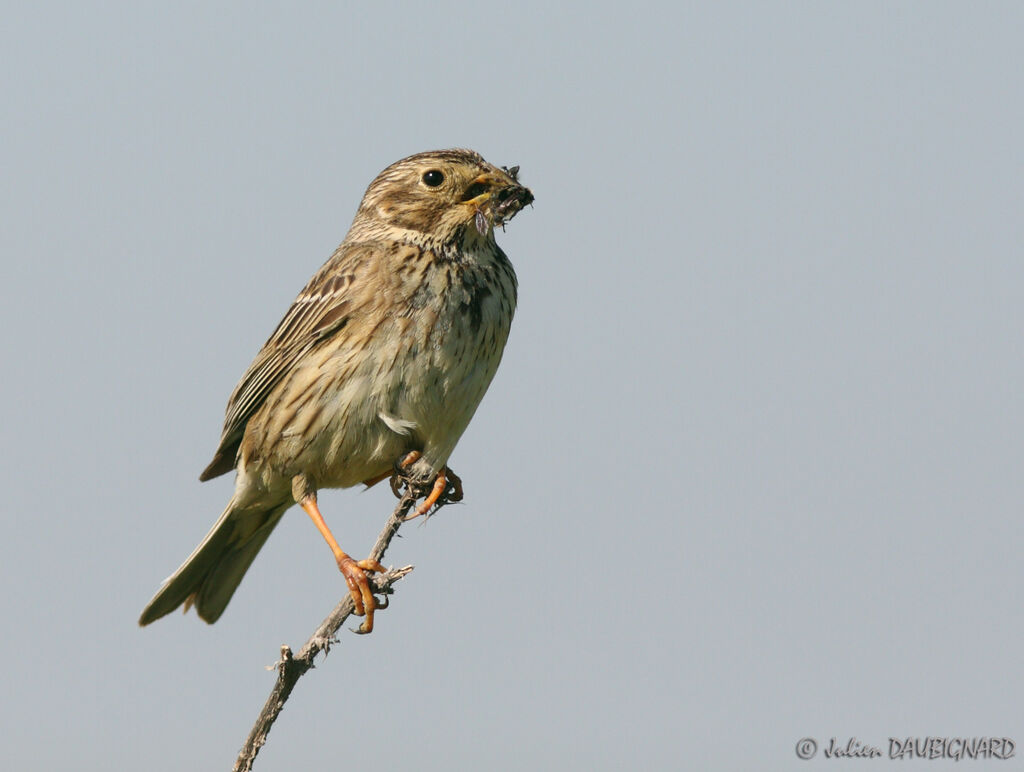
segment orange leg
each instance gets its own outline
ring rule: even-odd
[[[387,607],[378,605],[367,580],[366,572],[386,572],[386,568],[376,561],[367,559],[359,561],[354,560],[341,549],[320,513],[315,495],[308,495],[300,501],[300,505],[310,517],[334,553],[337,564],[346,581],[354,602],[355,614],[366,617],[357,632],[363,634],[372,632],[373,626],[374,609]]]

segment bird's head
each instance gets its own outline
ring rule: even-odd
[[[467,238],[493,238],[493,227],[502,225],[534,200],[532,192],[517,180],[518,167],[500,168],[491,165],[475,152],[463,148],[420,153],[396,162],[380,173],[367,189],[353,227],[353,231],[364,231],[368,234],[382,230],[410,231],[415,236],[422,234],[439,243],[460,242]]]

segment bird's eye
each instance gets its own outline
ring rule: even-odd
[[[444,174],[439,170],[434,169],[423,173],[422,180],[428,187],[439,187],[444,181]]]

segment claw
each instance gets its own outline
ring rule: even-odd
[[[365,634],[371,632],[373,628],[373,618],[376,607],[376,600],[370,588],[366,575],[365,569],[348,556],[338,561],[339,568],[344,576],[353,600],[354,608],[354,614],[365,617],[364,621],[360,627],[360,632]]]
[[[463,490],[461,478],[454,473],[449,467],[445,467],[446,471],[450,490],[445,494],[445,500],[449,502],[458,502],[463,500]]]
[[[463,497],[463,491],[461,479],[446,465],[438,474],[434,481],[429,493],[412,514],[406,517],[407,521],[422,515],[427,515],[435,505],[439,507],[445,503],[462,501]]]
[[[395,472],[390,481],[393,493],[401,499],[403,485],[417,496],[425,495],[424,501],[420,503],[412,513],[405,516],[403,522],[413,519],[422,515],[428,515],[433,508],[451,502],[457,502],[463,499],[462,481],[447,465],[439,471],[428,489],[421,481],[413,478],[407,471],[410,466],[422,457],[422,452],[413,450],[396,460],[394,467]]]

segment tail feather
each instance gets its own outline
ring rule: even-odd
[[[140,626],[145,626],[173,611],[184,603],[186,610],[193,605],[201,619],[212,624],[220,617],[255,557],[291,503],[290,501],[268,510],[239,510],[233,499],[203,540],[172,576],[167,579],[143,611],[139,621]]]

